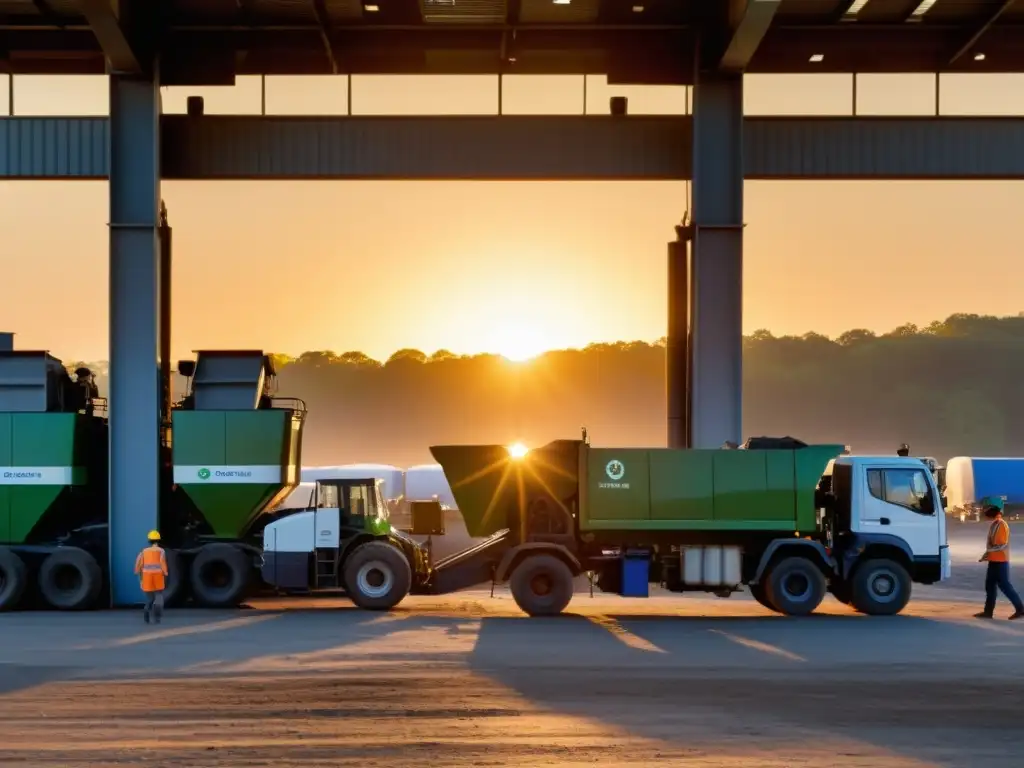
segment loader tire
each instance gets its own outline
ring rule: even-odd
[[[10,610],[17,606],[28,584],[28,572],[24,563],[16,553],[4,547],[0,547],[0,611]]]
[[[368,542],[357,547],[345,558],[344,573],[345,591],[357,607],[367,610],[389,610],[406,598],[413,586],[413,567],[401,551],[386,542]]]
[[[398,549],[385,541],[370,541],[358,546],[346,559],[343,567],[345,588],[350,598],[357,607],[368,610],[390,610],[410,593],[412,581],[412,569],[407,557]]]
[[[814,562],[804,557],[792,556],[781,560],[771,568],[766,578],[766,597],[778,612],[791,616],[807,616],[815,611],[823,600],[827,591],[827,583],[824,575]]]
[[[94,606],[103,586],[103,574],[101,568],[93,556],[84,550],[72,547],[62,547],[57,549],[44,560],[40,568],[38,579],[39,589],[45,601],[54,609],[71,611],[84,610]]]
[[[571,600],[574,592],[574,577],[572,571],[563,561],[552,555],[543,554],[528,556],[517,565],[510,578],[510,589],[517,605],[530,616],[553,616],[562,613]]]
[[[250,583],[253,568],[250,558],[245,551],[234,545],[226,543],[212,543],[203,546],[193,560],[190,570],[190,579],[193,595],[197,603],[204,607],[224,608],[237,606],[245,597]]]
[[[168,573],[165,582],[165,587],[163,591],[164,608],[173,607],[181,604],[185,594],[188,581],[187,576],[183,571],[183,558],[176,550],[164,549]]]

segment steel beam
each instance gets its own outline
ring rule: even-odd
[[[992,27],[1007,10],[1017,2],[1017,0],[1003,0],[1003,2],[974,30],[963,44],[959,46],[949,60],[948,65],[952,66],[962,57],[974,48],[981,39]]]
[[[118,14],[112,4],[112,0],[79,0],[79,6],[93,31],[113,73],[126,74],[140,74],[142,70],[139,60],[129,41]]]
[[[499,117],[285,117],[165,115],[162,119],[163,177],[178,179],[533,179],[680,180],[690,178],[690,118],[680,116],[634,116],[618,119],[603,116]],[[744,167],[746,179],[783,180],[907,180],[1024,179],[1024,117],[766,117],[744,118]],[[108,119],[100,117],[56,118],[0,118],[0,179],[105,179],[108,165]]]
[[[722,70],[732,72],[741,72],[746,69],[767,32],[782,0],[733,0],[730,5],[733,17],[730,21],[732,32],[728,45],[718,65]]]
[[[110,78],[110,290],[110,449],[110,572],[113,604],[121,606],[135,604],[143,600],[139,583],[133,572],[136,554],[146,543],[146,532],[157,527],[159,496],[159,429],[160,419],[158,370],[159,328],[159,249],[160,173],[159,169],[160,99],[158,84],[149,78],[116,76]]]
[[[693,161],[693,239],[691,295],[692,384],[690,404],[692,447],[711,448],[742,440],[742,316],[744,147],[743,130],[743,75],[703,71],[694,89],[692,145]]]

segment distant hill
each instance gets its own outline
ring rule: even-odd
[[[580,425],[586,425],[595,444],[634,446],[665,444],[665,353],[663,341],[595,344],[581,350],[552,351],[526,363],[511,363],[496,355],[458,356],[442,351],[430,357],[417,350],[401,350],[382,363],[358,352],[309,351],[295,358],[279,355],[279,394],[303,398],[311,411],[303,449],[306,464],[370,461],[407,465],[430,460],[429,444],[524,441],[532,445],[579,434]],[[909,441],[916,455],[1024,455],[1024,399],[1020,394],[1024,363],[1024,317],[992,317],[958,314],[923,328],[907,324],[881,336],[856,328],[833,339],[812,332],[801,337],[777,337],[759,330],[744,340],[744,422],[746,435],[792,435],[807,441],[838,441],[862,451],[894,452],[899,443]],[[106,390],[106,363],[93,364],[102,390]]]

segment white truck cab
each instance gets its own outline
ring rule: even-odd
[[[832,461],[823,476],[819,489],[819,506],[831,553],[836,565],[837,576],[831,588],[836,597],[845,602],[882,604],[891,599],[903,607],[909,599],[910,582],[930,584],[949,578],[951,567],[942,495],[929,468],[917,457],[843,455]]]

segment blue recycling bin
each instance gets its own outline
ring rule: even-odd
[[[625,597],[649,597],[649,554],[645,551],[631,552],[627,551],[622,560],[622,583],[621,594]]]

